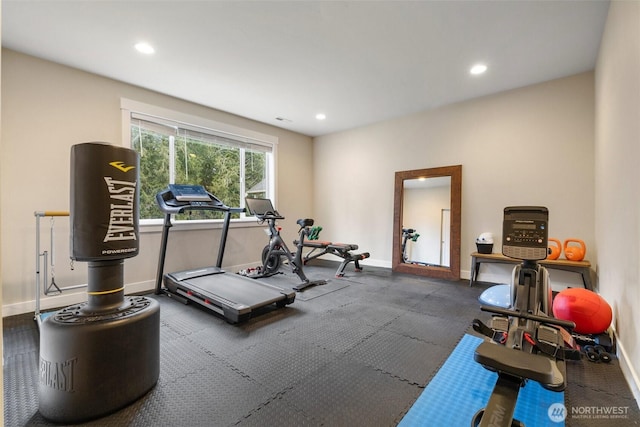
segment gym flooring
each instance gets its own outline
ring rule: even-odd
[[[490,315],[479,310],[478,295],[491,284],[482,283],[470,288],[466,279],[454,282],[393,273],[389,269],[366,267],[358,274],[349,266],[343,279],[333,278],[337,263],[320,260],[304,268],[309,279],[331,278],[328,284],[307,289],[297,295],[295,302],[283,309],[268,309],[243,324],[233,325],[196,305],[183,305],[165,296],[149,295],[161,303],[160,347],[160,377],[156,386],[144,397],[111,415],[82,424],[88,426],[394,426],[401,421],[466,332],[472,335],[471,322],[476,317],[486,321]],[[53,426],[38,413],[38,329],[32,313],[4,318],[4,426]],[[565,407],[592,411],[596,408],[625,408],[626,416],[614,419],[569,415],[564,424],[568,426],[635,426],[640,424],[640,411],[614,357],[610,364],[581,361],[568,362],[568,387],[565,391]],[[263,280],[282,286],[295,287],[298,277],[287,272]],[[457,397],[451,396],[451,406],[442,410],[456,411]],[[542,416],[541,426],[553,424]],[[426,418],[423,425],[432,427]],[[463,375],[455,381],[466,381]]]

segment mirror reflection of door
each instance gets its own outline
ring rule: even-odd
[[[403,187],[404,196],[402,210],[402,224],[404,229],[415,229],[411,238],[406,240],[404,258],[406,263],[418,265],[439,266],[449,266],[450,240],[451,176],[404,180]]]
[[[450,237],[451,223],[451,209],[442,209],[441,232],[441,247],[440,264],[443,266],[450,266],[450,247],[451,241]]]

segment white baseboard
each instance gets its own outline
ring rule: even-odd
[[[640,377],[632,364],[631,366],[629,357],[625,350],[624,345],[620,340],[614,328],[613,331],[616,338],[616,355],[619,361],[622,372],[629,386],[639,408],[640,408]]]
[[[476,278],[476,280],[482,282],[486,282],[496,284],[507,284],[511,283],[511,276],[507,274],[502,274],[482,273],[479,278]],[[470,278],[470,271],[465,271],[466,278]],[[461,277],[463,272],[461,270]]]
[[[40,311],[45,311],[80,303],[87,300],[86,288],[81,288],[72,290],[65,291],[61,294],[45,296],[41,297],[40,302]],[[2,316],[5,317],[33,312],[35,312],[36,304],[36,300],[32,300],[13,304],[2,305]],[[155,280],[149,280],[125,285],[125,294],[130,294],[147,292],[153,290],[155,286]]]
[[[387,268],[391,269],[393,264],[389,261],[367,258],[367,259],[360,261],[360,264],[364,266],[368,266],[377,267]],[[331,257],[321,257],[321,259],[334,260],[339,262],[339,259],[333,256]]]

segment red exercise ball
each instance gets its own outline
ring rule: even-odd
[[[576,325],[575,332],[583,334],[596,334],[604,332],[610,326],[612,319],[612,310],[608,303],[598,294],[590,290],[578,288],[567,288],[556,295],[553,302],[552,312],[557,319],[573,321]]]

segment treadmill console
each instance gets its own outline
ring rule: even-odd
[[[211,210],[226,211],[231,209],[200,185],[186,184],[170,184],[167,189],[157,193],[156,200],[161,210],[165,213],[180,213],[190,210]]]
[[[517,206],[504,208],[503,233],[502,251],[505,256],[517,259],[534,261],[546,259],[548,247],[548,209],[545,207],[527,206]]]
[[[177,201],[204,201],[208,202],[211,200],[209,195],[203,186],[199,185],[177,184],[170,184],[169,189]]]

